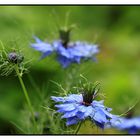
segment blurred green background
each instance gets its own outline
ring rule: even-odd
[[[97,63],[90,62],[86,62],[78,66],[79,70],[77,74],[82,74],[91,81],[100,81],[101,85],[101,91],[105,96],[105,104],[113,109],[113,114],[121,114],[128,110],[128,108],[134,105],[140,97],[140,26],[140,22],[139,18],[140,14],[140,6],[0,6],[0,39],[6,47],[20,47],[25,54],[27,59],[32,61],[29,70],[31,75],[41,91],[47,96],[51,95],[56,88],[53,84],[48,81],[53,80],[63,85],[65,76],[63,75],[64,71],[56,61],[51,56],[41,61],[38,61],[40,54],[29,47],[31,42],[33,42],[32,36],[35,35],[39,37],[43,40],[51,41],[58,38],[57,24],[64,26],[66,13],[70,12],[69,24],[77,24],[75,30],[73,30],[71,39],[73,41],[77,40],[86,41],[99,44],[100,52],[97,56]],[[5,77],[0,76],[0,134],[16,134],[16,128],[12,122],[16,123],[18,120],[22,119],[21,111],[24,107],[25,101],[20,85],[17,79],[13,74],[9,76]],[[123,132],[115,130],[106,130],[103,132],[99,130],[90,128],[88,123],[80,131],[81,134],[94,134],[98,133],[111,134],[119,134]],[[35,106],[39,106],[35,98],[36,94],[36,90],[33,85],[31,85],[27,75],[25,74],[24,78],[26,86],[29,91],[32,102],[36,102]],[[140,109],[139,111],[140,103],[134,109],[134,115],[140,115]]]

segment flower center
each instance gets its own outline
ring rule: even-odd
[[[92,103],[82,102],[82,104],[86,106],[90,106],[91,104]]]
[[[99,90],[100,89],[96,89],[96,88],[97,84],[93,89],[92,87],[90,88],[84,89],[86,90],[82,92],[83,100],[82,104],[87,105],[85,106],[90,106],[91,104],[98,94],[97,94]]]
[[[63,48],[68,48],[68,44],[70,40],[70,33],[71,29],[60,29],[59,31],[59,35],[62,42],[62,45],[65,47]]]
[[[93,100],[93,97],[94,93],[90,93],[86,92],[88,93],[83,93],[82,96],[83,96],[83,100],[82,104],[86,106],[90,106]]]

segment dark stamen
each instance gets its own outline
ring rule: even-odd
[[[134,113],[131,109],[128,113],[127,111],[126,118],[132,118]]]
[[[68,44],[70,40],[70,31],[72,30],[68,29],[60,29],[59,32],[60,38],[62,42],[62,44],[66,49],[68,46]]]
[[[91,104],[93,100],[93,94],[85,93],[82,94],[83,98],[83,104],[87,106]]]
[[[93,88],[91,86],[91,89],[86,90],[82,93],[83,99],[82,105],[83,104],[85,105],[88,106],[92,103],[93,99],[95,99],[97,97],[99,90],[100,89],[96,89],[96,88],[98,84]]]
[[[82,102],[82,104],[86,106],[90,106],[92,104],[90,103]]]

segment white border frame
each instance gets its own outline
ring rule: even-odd
[[[140,1],[138,0],[0,0],[0,4],[140,4]]]

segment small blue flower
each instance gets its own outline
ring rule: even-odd
[[[111,123],[114,128],[116,128],[120,130],[124,130],[128,132],[128,134],[137,134],[138,131],[140,131],[140,117],[129,118],[125,118],[123,117],[119,119],[119,121],[113,119],[112,118]]]
[[[66,123],[67,127],[69,125],[77,124],[80,121],[87,119],[85,118],[90,118],[96,125],[103,129],[106,124],[110,122],[110,119],[117,118],[117,116],[115,115],[113,115],[109,112],[113,109],[105,107],[103,103],[103,100],[99,101],[93,100],[92,102],[86,102],[89,101],[91,100],[88,100],[85,102],[83,95],[84,94],[69,94],[68,96],[64,97],[59,97],[51,96],[51,99],[60,104],[58,104],[54,106],[58,108],[57,112],[62,113],[62,118],[64,118],[68,121]]]
[[[36,43],[32,43],[31,46],[33,48],[38,51],[42,52],[42,57],[40,58],[43,58],[49,55],[53,52],[55,52],[56,53],[58,62],[65,68],[69,66],[72,63],[80,63],[82,59],[83,60],[91,59],[95,61],[95,56],[99,51],[98,46],[93,44],[89,44],[85,42],[82,42],[78,41],[74,43],[67,43],[67,46],[64,46],[61,40],[57,40],[53,42],[50,44],[46,42],[41,41],[41,40],[36,37],[35,38]]]

